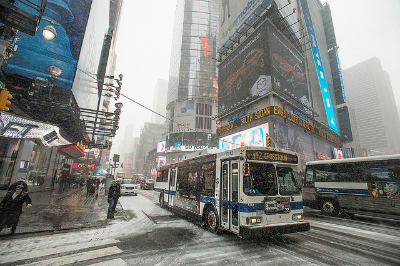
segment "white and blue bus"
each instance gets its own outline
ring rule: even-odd
[[[158,169],[154,192],[154,196],[159,202],[162,207],[167,206],[186,216],[199,219],[212,232],[216,233],[222,230],[229,231],[241,237],[252,237],[291,233],[310,230],[310,224],[303,219],[303,206],[301,190],[296,181],[293,170],[298,165],[298,155],[292,152],[278,149],[254,147],[244,147],[226,151],[206,149],[189,154],[181,162],[164,166]]]
[[[308,162],[306,165],[303,189],[304,205],[320,210],[324,213],[330,215],[337,215],[341,212],[351,214],[356,214],[372,216],[394,219],[400,219],[400,155],[387,155],[383,156],[363,157],[355,158]]]

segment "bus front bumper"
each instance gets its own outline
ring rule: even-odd
[[[310,226],[309,222],[293,222],[295,223],[275,224],[263,226],[240,226],[240,236],[244,238],[251,237],[251,238],[258,237],[263,237],[276,235],[280,235],[299,232],[308,231],[310,230]]]

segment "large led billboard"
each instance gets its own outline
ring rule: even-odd
[[[306,80],[305,64],[304,59],[300,54],[274,27],[269,27],[269,33],[270,49],[272,65],[273,86],[275,91],[284,91],[298,99],[307,106],[309,106],[309,98]]]
[[[218,105],[220,112],[237,107],[240,103],[256,96],[261,96],[272,90],[282,94],[287,93],[296,97],[300,100],[307,106],[309,105],[309,99],[305,73],[305,64],[304,59],[296,49],[272,26],[267,23],[264,23],[219,65],[219,78]]]
[[[323,65],[320,54],[317,40],[312,21],[311,16],[308,5],[307,0],[300,0],[301,5],[303,13],[305,20],[306,27],[309,39],[310,39],[311,48],[316,69],[323,100],[328,121],[329,127],[336,132],[338,132],[333,106],[331,99],[329,90]]]
[[[194,151],[208,148],[209,149],[217,148],[218,144],[218,136],[214,134],[207,133],[201,132],[182,132],[178,133],[174,133],[170,134],[166,137],[166,152]]]
[[[232,42],[232,40],[235,40],[240,34],[246,30],[247,26],[251,24],[263,10],[269,7],[272,1],[273,0],[249,0],[245,1],[241,0],[221,0],[219,5],[220,15],[220,24],[219,39],[219,43],[221,47],[219,51],[221,54]]]
[[[92,0],[53,0],[47,2],[43,18],[53,21],[58,24],[54,26],[58,35],[52,40],[45,40],[41,32],[44,26],[50,25],[50,23],[42,19],[40,23],[35,36],[32,36],[22,33],[18,36],[12,58],[8,59],[8,67],[2,69],[6,72],[26,77],[32,79],[39,77],[47,79],[50,75],[49,68],[52,64],[61,68],[62,72],[55,85],[67,89],[71,89],[74,78],[89,15],[92,2]]]
[[[262,147],[266,147],[266,138],[269,134],[268,123],[266,123],[261,125],[230,135],[219,139],[219,148],[223,150],[229,150],[234,149],[240,147],[247,147],[251,146]]]

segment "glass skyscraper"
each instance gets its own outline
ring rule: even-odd
[[[170,70],[167,101],[167,113],[168,121],[166,141],[166,151],[182,154],[205,148],[216,148],[218,141],[216,134],[217,93],[218,93],[216,60],[218,32],[219,26],[218,0],[178,0],[175,15],[173,39],[171,53]],[[175,160],[180,159],[178,154]]]

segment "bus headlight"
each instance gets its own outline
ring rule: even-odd
[[[296,213],[298,214],[293,214],[292,219],[293,220],[297,221],[298,220],[303,220],[303,214],[301,213]]]
[[[246,224],[254,224],[261,223],[261,217],[247,217],[246,220]]]

